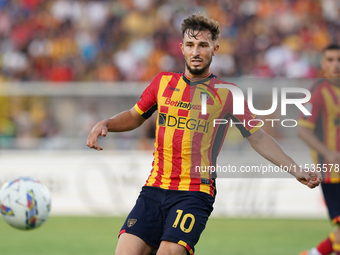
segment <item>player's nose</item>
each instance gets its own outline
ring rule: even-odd
[[[192,54],[194,56],[200,56],[199,49],[199,47],[198,46],[194,46]]]

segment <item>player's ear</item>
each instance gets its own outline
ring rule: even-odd
[[[180,47],[183,55],[184,55],[184,44],[182,43],[180,43]]]
[[[214,57],[219,49],[219,44],[215,44],[214,47],[213,55]]]

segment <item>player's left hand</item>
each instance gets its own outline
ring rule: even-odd
[[[295,174],[295,176],[298,181],[312,189],[313,188],[317,187],[322,181],[322,176],[320,172],[315,172],[317,171],[311,172],[310,170],[306,169],[301,169],[300,171]]]

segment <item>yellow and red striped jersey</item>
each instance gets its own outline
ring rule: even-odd
[[[325,79],[320,79],[311,89],[311,100],[305,105],[311,112],[310,116],[301,115],[299,121],[299,125],[313,129],[315,134],[321,142],[323,142],[327,147],[333,151],[340,151],[340,88],[331,84],[329,80]],[[312,157],[315,165],[320,164],[322,169],[324,163],[328,170],[323,174],[324,182],[329,183],[340,183],[340,176],[339,169],[335,169],[334,166],[330,167],[329,162],[326,161],[324,157],[315,150],[311,149]]]
[[[182,73],[161,72],[154,79],[149,86],[145,89],[134,108],[145,118],[150,117],[154,111],[158,110],[156,127],[154,159],[151,173],[145,185],[174,190],[199,191],[214,195],[215,187],[214,183],[215,177],[210,171],[200,171],[216,165],[216,160],[222,146],[229,125],[214,125],[214,119],[232,120],[238,122],[237,126],[245,138],[260,128],[260,123],[249,110],[245,100],[244,115],[233,115],[233,97],[229,90],[225,88],[216,89],[214,84],[231,84],[219,79],[211,73],[204,79],[197,81],[192,81]],[[206,102],[206,114],[201,113],[201,96],[202,92],[209,96]]]

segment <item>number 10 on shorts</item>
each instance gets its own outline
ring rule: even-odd
[[[195,216],[189,213],[185,214],[181,220],[181,217],[183,212],[184,211],[179,209],[176,211],[177,215],[177,216],[172,226],[173,228],[177,228],[179,221],[180,223],[180,228],[184,233],[188,233],[191,232],[192,229],[195,222]],[[185,228],[186,223],[188,219],[189,217],[191,220],[190,224],[188,228]]]

